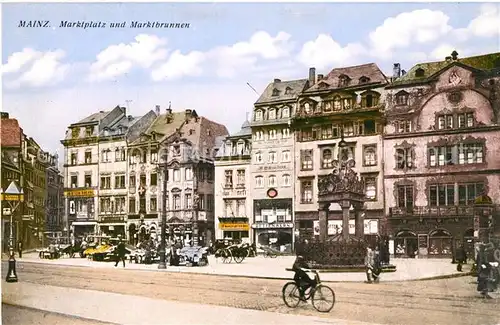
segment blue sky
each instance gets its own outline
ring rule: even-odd
[[[3,4],[2,37],[3,110],[18,118],[25,132],[36,139],[45,149],[60,152],[59,140],[63,138],[66,126],[96,111],[107,110],[132,100],[129,107],[132,115],[144,114],[158,104],[165,108],[171,100],[173,109],[194,108],[200,114],[226,125],[231,132],[237,131],[258,96],[246,85],[247,81],[260,93],[273,78],[306,78],[309,67],[315,66],[320,74],[337,67],[374,62],[389,75],[393,62],[399,62],[407,69],[417,62],[441,60],[455,48],[461,57],[499,51],[500,13],[499,4],[463,3],[385,3],[327,3],[305,4],[270,3],[249,4],[243,3],[166,3],[46,4]],[[99,28],[89,29],[59,28],[60,20],[77,21],[127,22],[124,29]],[[134,20],[189,23],[190,29],[134,29],[127,26]],[[19,20],[50,20],[51,28],[18,28]]]

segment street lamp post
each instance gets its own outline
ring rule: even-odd
[[[167,187],[168,165],[167,166],[168,158],[168,146],[167,146],[164,153],[163,158],[163,180],[162,178],[163,184],[162,203],[161,226],[160,251],[159,250],[160,257],[160,261],[157,269],[167,269],[166,262],[166,230],[167,210],[166,212],[167,206]]]
[[[18,207],[19,207],[20,203],[24,201],[24,195],[23,190],[18,188],[13,180],[5,191],[1,193],[1,201],[6,201],[9,206],[8,212],[10,215],[10,224],[9,247],[9,257],[8,270],[6,278],[6,282],[17,282],[18,280],[16,269],[15,251],[14,242],[13,219],[14,214]]]

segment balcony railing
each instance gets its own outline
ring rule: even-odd
[[[461,206],[437,206],[433,207],[425,206],[416,206],[411,208],[401,207],[394,207],[390,208],[390,215],[397,217],[413,216],[422,217],[432,217],[441,216],[445,217],[462,216],[474,216],[474,205],[469,205],[465,206],[463,205]],[[494,211],[500,212],[500,205],[493,205]]]
[[[236,187],[238,188],[224,188],[222,194],[223,197],[246,197],[247,193],[246,189],[244,188],[240,188]]]

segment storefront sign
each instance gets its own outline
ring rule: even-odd
[[[250,229],[249,224],[245,223],[220,223],[219,226],[220,229],[226,231],[247,231]]]
[[[256,223],[252,225],[252,228],[257,229],[261,229],[280,228],[293,228],[293,223]]]
[[[64,195],[68,197],[94,197],[95,195],[95,191],[92,189],[87,189],[85,190],[69,190],[64,192]]]
[[[280,171],[287,170],[289,169],[287,165],[268,165],[264,166],[259,166],[257,169],[257,171]]]
[[[364,235],[373,234],[378,234],[378,221],[380,220],[374,219],[364,219]],[[342,233],[342,220],[328,220],[328,235],[334,235]],[[315,220],[313,224],[314,231],[314,235],[320,235],[320,229],[319,220]],[[355,220],[350,219],[349,224],[349,234],[355,235]]]
[[[24,201],[24,195],[22,194],[2,194],[1,196],[1,200],[4,201]]]

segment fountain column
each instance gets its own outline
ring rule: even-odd
[[[326,241],[328,237],[328,216],[330,203],[327,204],[321,204],[319,210],[319,231],[320,235],[319,236],[320,242],[326,242]]]
[[[345,241],[349,241],[349,228],[350,212],[351,202],[348,200],[344,200],[340,202],[340,205],[342,209],[343,220],[342,225],[342,236]]]

